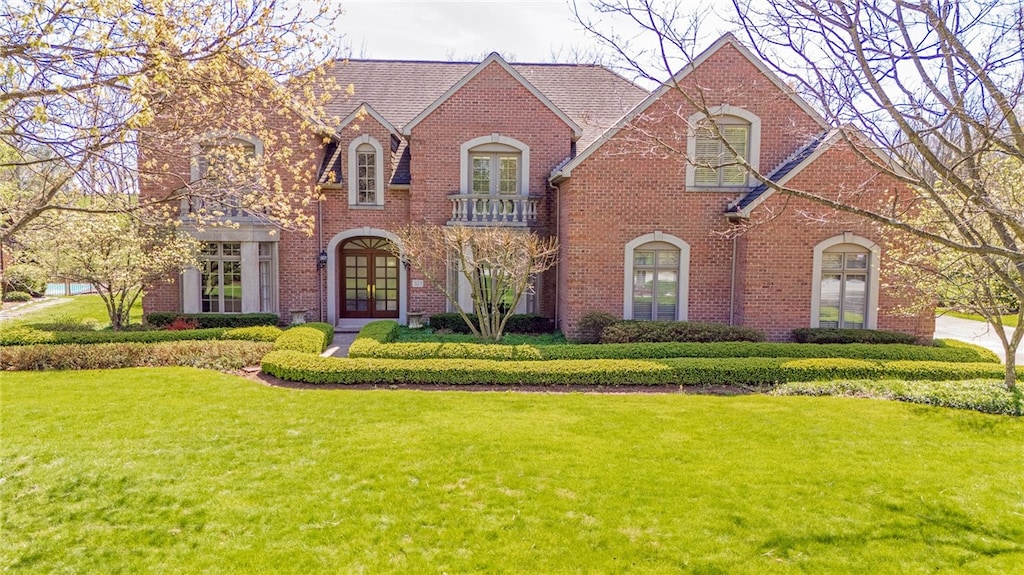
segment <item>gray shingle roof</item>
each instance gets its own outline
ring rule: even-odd
[[[473,69],[476,63],[380,60],[345,60],[337,62],[330,73],[341,87],[353,85],[354,93],[351,97],[337,97],[325,107],[329,114],[344,118],[365,101],[399,130]],[[647,96],[648,92],[602,66],[569,64],[511,64],[514,68],[556,106],[584,129],[578,145],[580,150],[592,142],[627,112]]]

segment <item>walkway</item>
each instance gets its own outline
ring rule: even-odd
[[[37,299],[27,302],[21,303],[5,302],[0,310],[0,322],[9,320],[16,319],[26,314],[49,307],[68,300],[57,297],[44,297],[46,298]]]
[[[334,337],[331,343],[325,351],[321,355],[325,357],[347,357],[349,348],[359,334],[355,332],[335,332]]]
[[[960,340],[979,345],[995,352],[1001,360],[1005,360],[1005,356],[1001,342],[993,329],[987,323],[948,316],[941,316],[936,318],[935,338],[944,338]],[[1015,357],[1017,365],[1024,365],[1024,344],[1018,350]]]

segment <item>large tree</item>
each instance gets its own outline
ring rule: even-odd
[[[171,206],[160,214],[166,219],[176,217],[183,200],[211,200],[241,207],[284,225],[310,225],[298,219],[292,205],[310,200],[311,191],[281,185],[282,175],[301,175],[312,170],[308,142],[287,142],[269,124],[274,113],[291,113],[308,125],[315,125],[320,99],[325,93],[320,67],[333,58],[339,37],[331,28],[338,13],[326,3],[298,8],[272,0],[170,0],[162,2],[130,2],[122,0],[9,0],[0,6],[0,144],[13,153],[0,155],[0,170],[14,170],[30,184],[5,197],[0,220],[0,240],[7,240],[43,214],[54,211],[102,212],[148,209],[154,206],[97,197],[85,208],[75,202],[76,178],[121,172],[167,181],[169,175],[182,173],[180,166],[167,165],[161,155],[194,144],[198,134],[225,126],[265,138],[267,151],[281,156],[262,162],[245,187],[194,186],[188,179],[168,187],[168,194],[151,200]],[[273,112],[239,113],[239,107],[257,102]]]
[[[396,254],[422,274],[429,284],[443,294],[477,338],[499,341],[509,319],[524,296],[535,289],[535,283],[543,272],[553,267],[557,260],[558,244],[555,238],[543,239],[528,230],[500,227],[441,226],[421,224],[410,226],[396,232],[399,242],[392,247]],[[469,286],[472,308],[459,300],[458,287],[460,283]],[[462,281],[452,281],[459,276]]]
[[[965,2],[946,0],[736,0],[713,16],[709,11],[687,11],[671,0],[594,0],[599,18],[581,18],[583,24],[618,54],[620,63],[638,77],[663,81],[696,56],[695,47],[706,42],[701,23],[724,17],[747,43],[793,90],[812,104],[832,127],[853,126],[839,132],[867,163],[901,183],[913,195],[912,210],[905,201],[872,207],[843,201],[856,195],[857,182],[851,183],[850,194],[823,195],[814,190],[780,186],[769,177],[773,165],[758,173],[717,129],[712,108],[719,103],[705,100],[700,86],[669,83],[696,109],[705,113],[700,126],[721,139],[732,163],[776,191],[869,219],[970,259],[972,269],[1018,302],[1024,301],[1024,213],[1020,197],[994,184],[1004,160],[1024,161],[1024,9],[1020,1],[984,0]],[[682,161],[697,163],[686,151],[657,140],[656,145],[678,155]],[[1015,367],[1008,357],[1005,385],[1015,387]],[[647,52],[635,48],[644,37],[655,47]],[[1003,341],[1015,342],[999,324]],[[919,217],[921,213],[937,215],[939,219]]]

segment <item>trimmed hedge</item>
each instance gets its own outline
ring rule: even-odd
[[[260,341],[273,343],[285,331],[275,326],[253,326],[251,327],[235,328],[225,331],[222,335],[222,339],[229,340]]]
[[[124,331],[120,332],[104,331],[44,331],[25,326],[20,326],[8,329],[0,330],[0,346],[14,346],[33,345],[42,343],[57,344],[91,344],[114,343],[150,343],[172,341],[210,340],[220,339],[226,330],[222,328],[170,331]]]
[[[357,359],[326,357],[290,351],[274,351],[263,358],[262,367],[264,372],[286,380],[320,384],[330,383],[347,384],[367,383],[378,384],[438,384],[461,385],[482,383],[508,385],[616,385],[626,382],[642,385],[671,384],[673,380],[672,369],[654,362],[629,360],[566,361],[560,362],[509,362],[481,360],[466,360],[455,362],[445,359],[401,360]]]
[[[1001,360],[995,352],[979,345],[952,339],[934,339],[933,343],[935,347],[949,349],[967,350],[978,355],[980,361],[989,361],[1001,364]]]
[[[333,327],[328,324],[309,323],[293,327],[283,332],[274,342],[273,350],[285,350],[299,352],[306,354],[318,354],[324,351],[330,343],[333,337]]]
[[[1000,381],[978,379],[963,381],[852,380],[797,382],[783,384],[770,392],[775,395],[843,396],[877,398],[943,407],[974,410],[986,413],[1019,416],[1024,415],[1024,396],[1007,391]]]
[[[554,320],[534,314],[514,314],[507,321],[504,332],[509,333],[537,334],[542,333],[550,333],[554,331]],[[430,327],[435,330],[445,330],[455,333],[467,334],[472,333],[469,327],[458,313],[438,313],[430,316],[429,321]],[[470,319],[476,322],[477,318],[470,313]]]
[[[230,371],[257,364],[272,348],[271,344],[263,342],[233,341],[173,341],[157,343],[117,343],[18,346],[0,348],[0,370],[54,370],[111,369],[132,367],[183,366]]]
[[[799,343],[838,344],[917,344],[917,338],[912,335],[895,332],[860,329],[814,328],[799,328],[793,330],[792,334],[795,341]]]
[[[895,378],[945,380],[1002,377],[1002,366],[988,363],[888,362],[847,359],[735,358],[695,358],[660,360],[578,360],[520,361],[464,360],[456,362],[444,359],[396,360],[368,358],[328,358],[292,351],[276,351],[263,358],[262,371],[283,379],[310,383],[435,384],[456,385],[471,384],[524,385],[697,385],[703,384],[764,385],[793,381],[869,378]]]
[[[605,327],[601,333],[601,343],[673,342],[730,342],[737,341],[760,342],[765,340],[765,334],[761,331],[746,327],[711,323],[668,321],[643,321],[629,320],[620,321]]]
[[[369,324],[362,329],[349,350],[349,357],[371,357],[383,359],[414,359],[437,358],[510,360],[529,360],[658,359],[689,357],[720,358],[770,357],[803,358],[836,358],[960,362],[999,362],[998,357],[989,350],[970,344],[946,343],[944,339],[939,347],[900,345],[833,344],[829,345],[753,342],[683,343],[645,343],[592,345],[574,344],[534,346],[527,345],[513,346],[485,344],[423,343],[392,343],[400,330],[394,321],[377,321]]]
[[[230,328],[275,325],[279,324],[279,315],[267,313],[230,314],[212,313],[198,313],[190,314],[174,312],[153,312],[145,316],[145,323],[158,328],[164,328],[180,318],[186,321],[196,321],[199,328]]]

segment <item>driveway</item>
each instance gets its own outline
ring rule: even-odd
[[[940,316],[936,318],[935,338],[944,338],[960,340],[976,344],[992,350],[999,356],[1001,360],[1005,360],[1005,356],[1001,342],[993,329],[987,323],[946,316]],[[1024,343],[1019,347],[1015,357],[1017,365],[1024,365]]]

